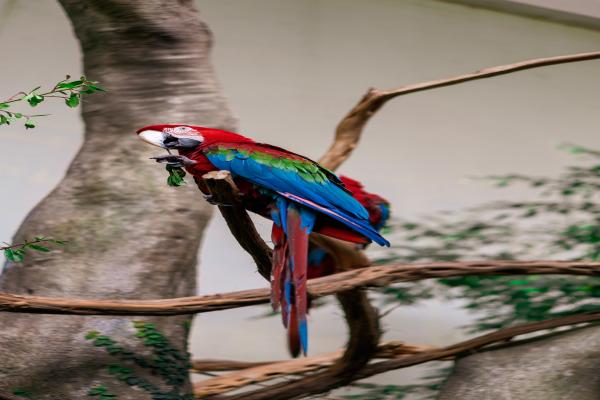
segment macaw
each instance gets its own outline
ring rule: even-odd
[[[305,356],[308,348],[308,339],[306,315],[307,307],[306,279],[307,275],[308,237],[313,232],[364,245],[373,241],[383,246],[389,246],[389,242],[371,226],[367,210],[355,199],[337,176],[310,159],[278,147],[258,142],[233,132],[191,125],[164,124],[147,126],[136,131],[140,138],[150,144],[169,150],[177,150],[179,154],[156,157],[156,161],[184,168],[192,175],[199,188],[210,202],[209,192],[201,177],[208,172],[216,170],[229,170],[240,191],[244,207],[249,210],[272,220],[273,262],[271,282],[271,302],[275,310],[281,308],[283,322],[294,342],[299,342],[301,350]]]

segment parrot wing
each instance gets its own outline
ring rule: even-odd
[[[274,146],[257,143],[216,143],[202,150],[211,163],[220,169],[231,171],[235,175],[241,177],[257,185],[278,193],[294,201],[305,205],[329,216],[343,223],[381,245],[389,246],[389,242],[379,235],[377,231],[370,225],[368,212],[350,193],[336,175],[311,160],[299,155]]]

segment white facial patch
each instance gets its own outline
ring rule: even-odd
[[[163,141],[166,135],[162,132],[154,130],[146,130],[139,133],[139,137],[144,141],[150,144],[158,147],[165,148]]]
[[[204,137],[196,130],[190,127],[186,126],[179,126],[172,128],[165,128],[164,131],[167,134],[179,138],[188,138],[196,140],[200,142],[204,142]]]

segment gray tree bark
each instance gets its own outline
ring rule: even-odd
[[[498,350],[484,351],[459,359],[452,374],[443,386],[439,396],[441,400],[599,400],[600,393],[600,327],[591,327],[519,344],[509,345]]]
[[[86,126],[85,142],[61,182],[27,217],[14,237],[15,243],[40,234],[70,241],[67,245],[50,253],[30,253],[22,265],[7,264],[0,281],[2,292],[66,297],[151,299],[194,295],[196,256],[203,230],[210,215],[210,210],[193,184],[177,189],[167,187],[165,170],[149,160],[157,152],[137,139],[135,129],[148,124],[174,122],[191,123],[227,129],[234,129],[234,121],[219,91],[210,62],[211,32],[199,18],[191,0],[59,0],[72,22],[82,50],[85,75],[109,89],[107,93],[90,96],[83,105],[82,115]],[[24,389],[35,399],[84,399],[92,386],[101,385],[121,399],[181,399],[190,397],[189,379],[184,369],[182,382],[169,384],[148,367],[137,366],[130,360],[151,355],[152,348],[136,337],[131,318],[119,318],[14,314],[0,314],[0,390]],[[185,351],[187,338],[186,317],[134,319],[154,323],[175,348]],[[125,353],[108,354],[106,345],[95,346],[83,336],[92,329],[115,340]],[[107,370],[112,363],[132,368],[137,382],[123,371]],[[148,381],[143,389],[140,379]]]

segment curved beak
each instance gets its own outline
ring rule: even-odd
[[[167,148],[164,142],[167,136],[168,135],[160,131],[154,130],[145,130],[138,132],[139,137],[144,141],[152,145],[163,148]]]

